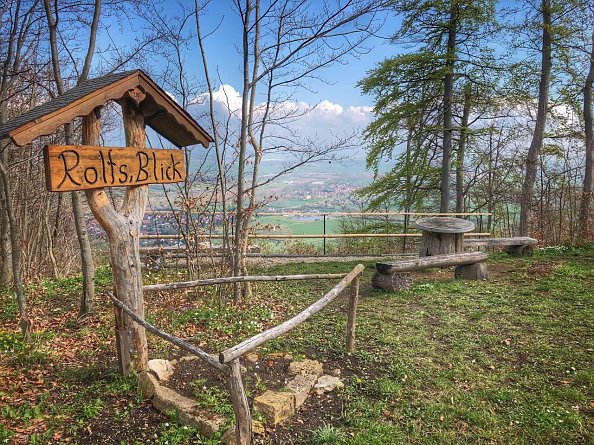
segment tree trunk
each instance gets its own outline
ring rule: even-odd
[[[81,258],[81,264],[83,280],[83,291],[80,302],[79,311],[79,317],[93,313],[94,309],[95,289],[94,280],[95,272],[90,241],[84,216],[81,199],[80,192],[72,191],[71,196],[75,226],[78,240]]]
[[[471,108],[471,88],[470,83],[467,83],[464,88],[464,102],[462,119],[459,137],[459,143],[457,152],[456,169],[456,212],[460,213],[464,212],[464,163],[466,146],[467,144],[469,131],[468,126]]]
[[[450,189],[451,154],[452,150],[452,133],[453,119],[452,107],[454,80],[454,71],[456,52],[457,16],[452,3],[452,8],[450,13],[446,59],[446,73],[444,79],[444,104],[443,127],[443,146],[440,193],[440,212],[445,213],[449,211]]]
[[[3,181],[0,181],[0,198],[4,205],[0,206],[0,287],[10,287],[13,281],[12,272],[12,266],[10,232],[10,227],[8,215],[4,199],[5,195]],[[8,147],[0,148],[0,164],[6,165]]]
[[[9,175],[3,163],[0,163],[0,180],[2,181],[4,194],[0,198],[3,202],[1,206],[5,209],[8,219],[12,254],[11,258],[13,283],[18,302],[20,318],[19,322],[24,342],[30,342],[30,333],[31,323],[28,317],[25,293],[20,274],[21,260],[18,236],[18,226],[14,215],[11,198],[11,189],[9,179]]]
[[[91,209],[97,220],[106,231],[109,241],[114,290],[116,297],[129,307],[140,317],[144,319],[144,307],[140,255],[139,254],[139,235],[148,196],[148,186],[127,187],[123,200],[121,212],[117,212],[111,204],[103,189],[86,190],[86,195]],[[122,311],[116,310],[116,337],[120,372],[125,376],[129,375],[132,369],[131,364],[132,351],[137,372],[147,371],[148,351],[145,331],[143,327],[129,321]],[[127,146],[142,148],[146,146],[143,114],[131,100],[125,99],[121,102]],[[83,130],[86,140],[93,141],[98,140],[99,124],[96,114],[92,113],[83,119]]]
[[[536,178],[538,159],[543,142],[546,123],[552,63],[551,11],[550,0],[542,0],[542,13],[543,17],[542,38],[542,49],[541,72],[539,87],[538,105],[537,110],[536,123],[531,143],[527,154],[525,175],[520,200],[520,209],[519,236],[528,236],[529,232],[529,223],[533,189]]]
[[[85,315],[93,312],[94,290],[94,277],[95,271],[93,261],[90,241],[87,230],[79,191],[72,191],[71,196],[76,233],[80,249],[83,283],[83,291],[80,304],[79,315]],[[65,89],[61,74],[57,40],[58,19],[54,18],[49,0],[44,0],[44,7],[48,24],[52,66],[59,96],[64,95]],[[79,78],[79,83],[87,79],[90,68],[95,45],[98,24],[101,8],[101,0],[95,0],[93,16],[89,37],[89,42],[82,72]],[[66,144],[70,145],[72,141],[72,135],[69,123],[64,126]],[[56,17],[58,12],[56,9]]]
[[[248,113],[250,82],[249,45],[249,32],[250,24],[251,6],[248,4],[244,13],[243,45],[243,79],[242,102],[242,111],[239,146],[238,168],[235,227],[233,254],[233,276],[240,276],[241,272],[242,249],[243,237],[248,236],[243,230],[244,211],[243,213],[243,203],[245,187],[245,160],[247,147]],[[242,299],[240,284],[235,284],[234,289],[234,303],[239,304]]]
[[[594,156],[594,127],[592,107],[592,94],[594,79],[594,30],[592,36],[592,46],[590,56],[590,64],[584,87],[583,98],[583,113],[585,129],[585,152],[585,163],[583,187],[580,209],[580,231],[582,240],[589,241],[592,235],[592,230],[590,227],[592,207],[593,186],[594,176],[593,172]]]

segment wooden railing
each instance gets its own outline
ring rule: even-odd
[[[446,213],[424,212],[256,212],[255,217],[256,222],[259,217],[317,217],[320,224],[319,233],[309,234],[263,233],[254,233],[247,235],[250,240],[321,240],[322,255],[327,255],[327,240],[336,239],[344,240],[365,239],[401,239],[403,254],[406,249],[406,243],[408,239],[420,238],[420,233],[408,232],[410,225],[403,224],[403,233],[327,233],[327,218],[362,217],[373,219],[385,219],[387,230],[390,223],[390,219],[407,217],[412,218],[430,216],[447,216],[467,218],[471,217],[477,220],[477,229],[481,231],[483,218],[491,213],[452,212]],[[141,234],[140,240],[181,240],[188,236],[180,233],[174,234],[156,234]],[[225,237],[221,233],[210,233],[199,234],[195,238],[207,241],[220,240]],[[179,210],[172,211],[168,210],[154,210],[146,213],[160,215],[176,213],[184,213]],[[467,235],[481,237],[490,236],[490,233],[482,232],[474,232]],[[226,212],[230,222],[231,233],[233,231],[233,212]],[[222,212],[213,212],[218,215]],[[209,215],[214,214],[210,211]]]
[[[318,274],[283,276],[252,276],[221,278],[144,286],[143,290],[149,291],[169,289],[178,289],[198,286],[242,282],[265,281],[278,281],[343,278],[342,280],[321,298],[290,319],[280,324],[243,341],[223,351],[218,355],[218,359],[213,355],[189,343],[162,330],[147,322],[108,291],[107,294],[117,308],[127,314],[131,320],[155,335],[202,359],[205,363],[226,375],[232,403],[236,420],[236,434],[237,442],[241,445],[248,445],[252,443],[252,419],[241,374],[239,359],[242,355],[262,344],[286,333],[298,326],[323,309],[346,289],[350,286],[351,291],[348,306],[348,314],[346,338],[346,349],[349,354],[355,351],[355,337],[356,315],[358,302],[360,277],[364,269],[363,264],[359,264],[347,274]]]

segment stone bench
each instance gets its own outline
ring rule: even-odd
[[[504,247],[506,252],[511,255],[518,256],[531,256],[533,253],[533,246],[539,242],[536,239],[528,237],[511,237],[507,238],[497,238],[475,239],[464,239],[464,247],[476,247],[480,246],[491,247]]]
[[[372,278],[372,283],[373,287],[384,290],[395,292],[399,290],[408,289],[412,284],[412,278],[410,272],[431,268],[440,267],[456,266],[455,273],[455,278],[462,279],[483,280],[488,278],[488,271],[485,262],[488,257],[487,253],[479,252],[469,252],[467,253],[457,253],[422,257],[390,263],[376,263],[376,271]]]

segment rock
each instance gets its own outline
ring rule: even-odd
[[[258,412],[264,415],[268,425],[273,426],[292,416],[295,412],[295,398],[293,392],[282,392],[272,391],[268,390],[262,395],[255,398],[253,404],[253,408],[254,412]]]
[[[255,420],[252,420],[252,433],[255,434],[260,435],[264,435],[265,433],[265,428],[263,424],[259,421]]]
[[[220,443],[226,445],[239,445],[238,441],[237,441],[235,429],[235,425],[233,425],[221,436],[220,441]]]
[[[256,363],[259,359],[259,355],[257,353],[253,352],[248,352],[248,353],[244,355],[245,360],[252,363]]]
[[[326,392],[330,392],[337,388],[344,388],[344,383],[337,377],[332,376],[328,375],[323,375],[325,376],[320,377],[317,382],[314,386],[314,388],[317,394],[320,395]]]
[[[182,362],[189,361],[199,360],[199,358],[198,356],[190,355],[188,356],[184,356],[180,358],[181,363]]]
[[[330,374],[335,377],[340,377],[341,375],[341,369],[337,368],[333,370],[332,370]]]
[[[138,376],[138,393],[145,398],[148,399],[152,398],[155,392],[155,388],[160,385],[156,377],[152,373],[144,371],[146,372],[141,372]]]
[[[192,410],[179,412],[179,418],[182,423],[195,428],[203,435],[209,438],[213,437],[225,424],[226,420],[224,416],[206,411],[202,410],[192,409]]]
[[[183,396],[173,390],[163,386],[156,386],[152,402],[154,407],[163,413],[166,413],[172,410],[175,410],[179,412],[188,412],[196,408],[199,402]]]
[[[156,385],[152,402],[154,407],[163,413],[168,414],[172,411],[176,411],[182,423],[196,428],[204,436],[211,437],[219,431],[224,425],[226,421],[225,417],[221,415],[198,409],[198,402],[192,399],[183,396],[171,389],[158,384]]]
[[[294,395],[295,399],[295,405],[296,409],[302,406],[307,398],[312,387],[316,383],[317,379],[315,375],[307,374],[299,374],[292,380],[287,384],[286,388],[291,391]]]
[[[249,371],[248,370],[245,366],[241,365],[240,366],[240,370],[241,374],[245,374]]]
[[[149,370],[153,372],[157,376],[160,381],[166,381],[170,378],[173,373],[174,369],[172,365],[168,360],[158,359],[148,360],[148,366]]]
[[[290,363],[288,371],[290,375],[307,374],[314,375],[319,378],[323,373],[323,365],[319,362],[314,360],[306,359],[302,361],[294,362]]]

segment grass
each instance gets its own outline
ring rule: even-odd
[[[264,344],[260,351],[280,351],[338,363],[344,370],[345,388],[334,397],[341,403],[340,415],[326,418],[317,427],[296,429],[295,443],[314,444],[585,444],[594,443],[594,335],[591,327],[594,321],[594,248],[543,248],[530,258],[515,258],[502,254],[492,256],[489,265],[493,277],[487,282],[454,281],[450,270],[419,273],[411,290],[394,294],[373,290],[369,283],[374,263],[366,263],[357,320],[357,350],[349,362],[344,359],[345,296],[284,337]],[[112,310],[100,299],[96,318],[81,326],[76,323],[80,277],[44,282],[31,289],[30,307],[37,309],[35,343],[23,346],[14,319],[0,317],[0,353],[3,359],[0,369],[0,443],[73,443],[99,443],[94,431],[104,428],[117,432],[100,443],[127,444],[144,443],[163,444],[218,443],[199,436],[194,429],[181,425],[177,419],[155,414],[135,393],[136,379],[122,379],[114,370]],[[335,283],[310,281],[254,284],[254,299],[243,307],[221,307],[212,293],[147,295],[148,318],[162,328],[192,339],[211,352],[219,351],[290,317],[327,292]],[[347,272],[354,263],[292,264],[253,271],[257,274]],[[198,381],[193,385],[200,404],[231,418],[233,413],[223,392]],[[151,356],[171,353],[167,345],[150,336]],[[11,306],[13,297],[7,292],[0,293],[0,304]],[[109,281],[108,270],[101,269],[100,286]]]

